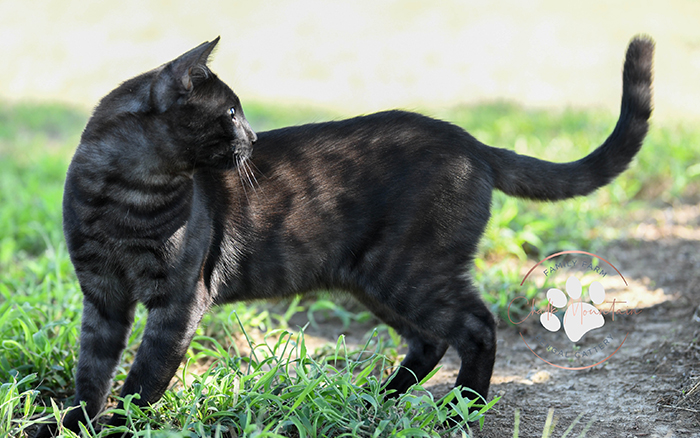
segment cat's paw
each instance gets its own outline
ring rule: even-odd
[[[51,438],[57,435],[58,426],[54,423],[47,423],[43,424],[38,428],[32,438]]]
[[[559,331],[562,325],[568,338],[573,342],[578,342],[588,331],[604,326],[604,318],[600,311],[590,304],[581,301],[582,290],[581,281],[572,275],[566,281],[566,294],[557,288],[548,289],[547,298],[551,306],[560,309],[566,306],[570,298],[574,300],[567,308],[563,320],[563,324],[553,312],[543,312],[540,316],[540,321],[543,327],[552,332]],[[603,304],[606,295],[602,283],[595,281],[588,287],[588,294],[591,301],[595,304]]]

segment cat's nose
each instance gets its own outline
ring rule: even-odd
[[[253,143],[257,141],[258,137],[257,135],[252,128],[247,120],[244,120],[243,125],[243,129],[247,136],[250,142]]]
[[[257,141],[258,137],[256,133],[254,131],[250,130],[248,133],[248,136],[251,143],[255,143]]]

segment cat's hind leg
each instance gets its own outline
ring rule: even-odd
[[[462,363],[455,385],[471,389],[486,399],[495,360],[496,346],[496,324],[495,319],[482,300],[468,278],[460,276],[437,281],[411,281],[412,289],[411,294],[401,293],[390,294],[378,307],[379,300],[367,304],[381,319],[394,328],[408,341],[409,351],[395,377],[395,383],[390,382],[387,389],[395,389],[399,392],[405,391],[410,385],[423,378],[435,367],[443,355],[448,344],[457,350]],[[472,400],[475,394],[465,390],[463,395]]]
[[[409,320],[393,310],[388,306],[366,294],[355,294],[357,298],[380,319],[397,331],[408,344],[408,351],[399,368],[383,383],[384,389],[389,397],[396,397],[404,393],[413,385],[424,379],[437,365],[445,353],[448,347],[448,343],[440,338],[428,336],[426,332],[422,332]]]
[[[465,280],[465,290],[454,301],[454,307],[452,320],[448,322],[449,329],[446,336],[448,343],[457,350],[461,361],[460,370],[455,385],[464,388],[463,395],[466,399],[474,399],[474,394],[465,388],[469,388],[477,393],[486,400],[487,398],[496,355],[496,322],[493,316],[469,281]]]
[[[448,346],[447,342],[437,339],[428,339],[414,332],[404,333],[401,336],[407,341],[408,347],[408,351],[398,370],[387,380],[385,389],[390,397],[396,397],[401,394],[406,392],[411,386],[419,382],[424,378],[435,368],[446,351]],[[390,389],[394,391],[389,393]]]

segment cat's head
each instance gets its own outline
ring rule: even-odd
[[[117,125],[135,118],[145,121],[153,131],[147,135],[161,136],[166,150],[159,149],[160,154],[171,154],[174,161],[180,161],[190,167],[230,167],[242,159],[248,159],[252,152],[252,144],[258,139],[246,119],[239,99],[233,91],[208,68],[207,61],[219,38],[203,43],[168,63],[125,82],[102,99],[86,129],[86,133],[96,131],[97,137],[104,126]]]

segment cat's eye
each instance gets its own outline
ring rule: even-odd
[[[234,107],[230,107],[232,108],[229,108],[229,113],[232,120],[235,119],[236,112]]]

